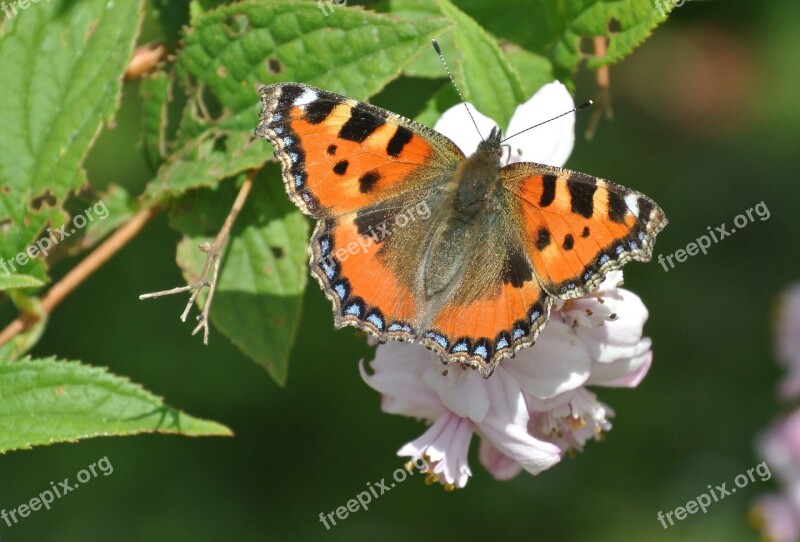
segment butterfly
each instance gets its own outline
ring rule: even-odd
[[[302,212],[318,220],[309,247],[311,272],[333,304],[335,327],[350,325],[369,332],[381,340],[416,341],[435,351],[444,363],[456,362],[477,369],[487,378],[502,359],[533,343],[547,323],[554,300],[582,297],[597,287],[609,271],[616,270],[630,260],[649,261],[657,233],[668,223],[663,212],[650,198],[624,187],[586,174],[541,164],[520,162],[501,167],[501,130],[495,127],[469,158],[447,137],[427,127],[379,107],[300,83],[277,83],[260,88],[263,107],[256,133],[271,142],[281,166],[286,193]]]

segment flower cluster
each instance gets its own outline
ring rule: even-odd
[[[611,426],[612,411],[586,386],[636,387],[646,374],[652,361],[651,340],[641,335],[648,313],[639,296],[620,288],[622,272],[610,273],[596,291],[585,297],[554,304],[550,320],[533,347],[520,350],[515,357],[503,360],[490,378],[484,380],[478,372],[458,366],[443,366],[436,355],[420,345],[395,342],[379,345],[369,371],[361,364],[361,375],[367,384],[382,394],[382,411],[422,419],[431,424],[421,436],[401,447],[397,455],[423,459],[428,463],[428,483],[440,483],[448,490],[464,487],[471,475],[467,454],[474,433],[480,437],[479,461],[497,480],[509,480],[524,470],[534,475],[557,464],[566,453],[582,450],[588,439],[599,439]],[[574,117],[567,116],[516,138],[509,160],[535,161],[560,166],[566,161],[574,142]],[[555,82],[542,88],[532,99],[518,108],[509,126],[511,134],[543,120],[546,112],[569,110],[574,104],[564,85]],[[462,104],[445,112],[435,128],[455,141],[467,155],[474,151],[480,141]],[[468,104],[481,132],[486,134],[495,124]]]
[[[753,517],[766,539],[776,542],[791,542],[800,540],[800,409],[795,409],[792,413],[773,424],[758,440],[758,446],[762,455],[775,472],[782,488],[780,492],[761,496],[753,508]],[[779,385],[778,394],[784,401],[800,399],[800,283],[785,292],[782,297],[777,331],[776,348],[778,358],[787,368],[788,374]]]

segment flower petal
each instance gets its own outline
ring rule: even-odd
[[[511,460],[519,464],[524,469],[532,474],[537,474],[557,464],[561,458],[561,451],[558,446],[538,439],[529,434],[527,428],[514,424],[507,423],[497,418],[487,417],[483,423],[477,425],[477,429],[483,438],[488,439],[497,450]]]
[[[590,376],[591,359],[587,347],[565,323],[552,318],[537,340],[536,345],[518,352],[514,358],[503,360],[501,367],[513,374],[516,381],[524,391],[536,397],[545,399],[576,388],[582,385]]]
[[[648,372],[652,362],[652,358],[653,354],[651,350],[647,350],[642,354],[631,358],[627,358],[611,362],[593,362],[592,365],[591,377],[587,380],[586,385],[595,385],[609,387],[623,387],[632,388],[638,386]]]
[[[386,412],[427,419],[435,419],[441,415],[445,409],[434,390],[425,384],[422,374],[434,363],[439,364],[438,359],[431,359],[429,351],[423,347],[397,341],[379,345],[376,350],[375,359],[369,364],[374,374],[368,375],[362,361],[359,365],[361,376],[368,385],[382,394],[382,410]]]
[[[444,484],[452,484],[456,487],[460,488],[465,486],[471,473],[467,459],[469,444],[475,427],[470,421],[448,411],[438,418],[423,435],[413,441],[406,444],[396,453],[400,456],[410,456],[413,460],[421,457],[426,458],[429,466],[433,474],[439,475],[439,481]]]
[[[479,459],[481,463],[497,480],[504,481],[512,479],[518,475],[522,470],[521,464],[511,459],[502,453],[488,440],[482,439],[480,443],[479,452]]]
[[[497,126],[493,120],[476,110],[472,104],[467,102],[466,106],[462,103],[453,106],[444,112],[434,125],[434,129],[451,139],[467,156],[472,155],[476,150],[480,142],[488,136],[491,130]],[[479,130],[478,132],[467,111],[467,107],[471,113]]]
[[[560,167],[565,164],[574,146],[574,134],[575,114],[569,114],[516,136],[509,142],[512,150],[509,162],[535,162]],[[575,107],[573,100],[565,86],[558,81],[543,86],[529,101],[518,106],[510,121],[506,136],[511,136],[555,116],[566,112]]]

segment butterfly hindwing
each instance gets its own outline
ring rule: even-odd
[[[553,296],[563,299],[580,297],[595,289],[611,270],[618,269],[630,260],[649,261],[657,233],[667,224],[664,213],[652,200],[639,193],[611,182],[578,172],[532,163],[516,163],[502,168],[500,174],[503,187],[516,196],[517,202],[509,212],[516,219],[523,234],[526,253],[544,289]]]

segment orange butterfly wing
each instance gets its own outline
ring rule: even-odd
[[[431,190],[430,180],[453,168],[464,156],[458,147],[433,130],[378,107],[313,87],[297,83],[281,83],[262,87],[261,92],[263,107],[256,133],[268,139],[273,145],[282,167],[285,188],[292,201],[305,213],[316,218],[338,216],[370,205],[382,200],[415,191]]]
[[[564,299],[579,297],[595,289],[611,270],[619,269],[629,260],[650,261],[656,236],[668,222],[664,213],[651,199],[637,192],[605,180],[565,169],[530,163],[516,163],[501,169],[501,181],[505,189],[517,196],[519,203],[516,214],[524,235],[525,250],[544,289],[553,296]]]

